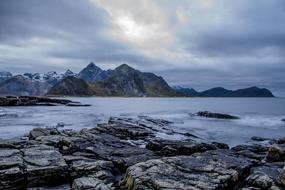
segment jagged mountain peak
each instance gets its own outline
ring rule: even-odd
[[[78,75],[69,69],[68,68],[64,74],[64,77],[72,76],[76,76]]]
[[[103,70],[92,62],[90,64],[89,63],[85,69],[87,69],[91,71],[97,70],[95,71],[99,70],[97,71],[101,71]]]
[[[79,78],[80,78],[89,83],[94,83],[92,82],[103,80],[109,78],[111,76],[112,72],[102,70],[101,68],[97,66],[92,62],[89,65],[79,72]]]
[[[135,71],[140,72],[136,70],[128,65],[124,63],[125,64],[123,64],[119,66],[115,69],[116,72],[122,74],[127,74],[137,72]]]

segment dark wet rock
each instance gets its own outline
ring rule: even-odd
[[[20,151],[16,149],[0,149],[0,189],[23,189],[25,186],[25,182],[24,173],[22,169],[24,165],[23,162],[22,156]]]
[[[23,152],[23,158],[25,163],[28,187],[35,187],[43,185],[47,185],[49,186],[66,183],[68,180],[68,167],[61,154],[53,147],[43,145],[39,146],[36,146],[24,149]]]
[[[60,105],[73,106],[89,106],[91,105],[83,104],[82,104],[78,102],[73,102],[69,100],[63,99],[58,99],[45,97],[27,96],[20,96],[16,97],[12,96],[8,96],[4,97],[0,97],[0,106],[56,106]]]
[[[189,156],[167,157],[160,159],[151,160],[137,164],[128,168],[124,182],[129,190],[148,189],[201,189],[214,190],[233,189],[242,180],[246,177],[252,164],[251,160],[245,157],[236,155],[233,151],[227,150],[218,150],[214,151],[208,151],[204,153],[200,153]]]
[[[94,156],[101,159],[106,160],[112,161],[120,171],[125,172],[126,168],[137,163],[156,158],[158,157],[152,151],[134,146],[127,143],[118,143],[111,145],[112,144],[98,145],[94,145],[86,148],[86,150],[90,153],[94,154]]]
[[[277,139],[277,142],[276,140],[277,144],[285,144],[285,137]]]
[[[168,135],[175,135],[173,134],[183,135],[185,135],[180,132],[174,131],[171,125],[173,122],[166,120],[162,119],[158,119],[145,116],[139,116],[139,119],[130,118],[118,117],[111,117],[108,122],[109,125],[112,124],[118,127],[121,126],[128,126],[129,128],[128,130],[133,132],[130,133],[135,134],[139,136],[134,138],[137,139],[141,134],[145,135],[140,138],[143,138],[146,142],[150,137],[150,139],[154,138],[154,134],[157,133],[162,133]],[[120,128],[114,128],[116,129],[114,130],[118,129]]]
[[[146,121],[155,124],[153,125],[163,126],[168,125],[174,123],[172,122],[167,120],[154,118],[147,116],[139,116],[140,119],[144,119]]]
[[[205,111],[200,111],[202,112],[198,112],[195,114],[193,115],[197,116],[209,118],[222,119],[240,119],[239,117],[230,115],[228,114],[216,113]]]
[[[199,138],[199,137],[188,132],[184,133],[181,133],[185,136],[195,138]]]
[[[255,172],[246,179],[248,184],[253,186],[254,187],[260,188],[263,189],[267,189],[272,186],[273,181],[269,176],[264,173],[260,172]]]
[[[285,119],[280,120],[285,123]]]
[[[111,188],[105,184],[100,180],[94,177],[83,177],[74,180],[72,186],[72,190],[110,190]]]
[[[92,105],[88,104],[83,104],[76,102],[72,102],[74,103],[70,103],[66,104],[66,106],[73,107],[88,107]]]
[[[89,158],[109,161],[113,161],[117,166],[121,170],[125,170],[129,166],[139,162],[148,160],[149,159],[157,158],[152,151],[136,146],[126,141],[123,141],[119,138],[101,131],[96,128],[90,130],[84,131],[84,130],[78,133],[72,134],[71,136],[59,135],[42,136],[37,138],[36,140],[44,144],[52,146],[57,147],[61,153],[65,155],[72,154],[82,155]]]
[[[201,142],[191,141],[193,140],[185,141],[166,140],[160,139],[155,139],[157,140],[150,141],[146,146],[147,149],[154,151],[159,155],[164,156],[184,155],[190,155],[194,153],[200,152],[204,152],[208,150],[216,150],[217,146],[213,144],[209,144]]]
[[[271,146],[268,151],[267,158],[266,156],[267,161],[272,162],[285,162],[285,144],[278,144],[280,145],[274,144],[276,145]]]
[[[96,128],[98,131],[112,135],[118,137],[122,139],[144,139],[149,136],[151,135],[154,136],[153,132],[150,130],[144,127],[137,125],[130,124],[124,123],[118,123],[120,122],[113,123],[111,121],[111,124],[98,124]]]
[[[273,143],[276,141],[274,139],[262,137],[254,136],[250,138],[252,139],[251,140],[255,141],[260,142],[268,141],[269,143]]]
[[[5,139],[0,139],[0,148],[5,148],[18,149],[23,148],[28,144],[34,143],[30,141],[29,142],[28,137],[21,137],[21,138]]]
[[[77,151],[79,149],[75,144],[77,143],[86,141],[87,140],[80,137],[73,136],[57,135],[49,135],[47,136],[41,136],[36,138],[36,141],[46,145],[51,146],[58,148],[61,153],[64,154],[70,154]]]
[[[114,181],[114,176],[113,171],[115,171],[115,168],[112,162],[110,161],[94,160],[90,161],[92,160],[80,159],[82,160],[74,160],[70,165],[71,172],[70,174],[72,178],[77,178],[85,176],[92,176],[97,178],[108,183]]]
[[[269,148],[269,146],[262,145],[258,144],[246,144],[242,145],[239,145],[232,148],[232,150],[243,156],[258,160],[261,160],[265,158],[267,154],[267,152]]]
[[[50,187],[49,186],[41,187],[37,187],[27,188],[27,190],[71,190],[71,188],[69,184],[65,184],[63,185],[54,186]]]
[[[281,171],[278,176],[277,183],[281,186],[285,188],[285,165]]]
[[[282,178],[282,174],[284,165],[284,163],[266,163],[259,166],[253,167],[251,170],[251,174],[247,177],[246,182],[246,186],[248,187],[264,189],[268,189],[280,188],[278,187],[282,188],[283,185],[280,179]]]
[[[213,142],[210,144],[214,145],[217,149],[229,149],[229,146],[227,144],[219,142]]]
[[[58,135],[60,132],[55,128],[35,128],[31,131],[30,131],[29,135],[29,139],[34,140],[38,137],[43,136],[54,135]]]

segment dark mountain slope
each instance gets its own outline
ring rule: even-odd
[[[178,87],[180,88],[174,87],[174,88],[177,92],[181,93],[185,96],[194,97],[274,97],[274,96],[271,91],[265,88],[260,88],[253,86],[255,87],[243,88],[245,89],[232,90],[228,90],[224,88],[220,87],[213,88],[205,91],[199,92],[198,92],[193,89]]]
[[[69,96],[90,96],[94,95],[94,92],[88,84],[83,80],[72,76],[69,76],[67,77],[58,83],[53,87],[52,87],[48,93],[48,95],[55,95],[62,96],[60,95]]]
[[[4,81],[0,84],[0,94],[3,95],[23,95],[42,95],[42,92],[45,92],[46,94],[46,90],[51,87],[49,84],[33,81],[24,77],[20,75],[16,75],[18,76],[14,76]]]

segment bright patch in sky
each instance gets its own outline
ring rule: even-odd
[[[117,18],[116,22],[121,29],[124,34],[128,37],[137,38],[142,38],[146,37],[146,32],[145,34],[146,29],[143,24],[139,24],[135,21],[129,17],[128,17]]]

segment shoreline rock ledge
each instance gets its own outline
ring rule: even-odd
[[[0,140],[0,189],[25,189],[34,190],[38,189],[45,190],[51,189],[76,190],[192,190],[259,190],[267,189],[276,190],[285,188],[285,143],[284,138],[280,139],[253,138],[249,143],[230,148],[225,144],[217,142],[208,142],[190,135],[185,135],[185,140],[169,140],[158,137],[157,134],[182,135],[171,127],[173,123],[165,120],[146,117],[133,118],[111,117],[107,123],[99,124],[95,128],[78,131],[64,129],[60,130],[55,128],[35,128],[26,137],[4,140]]]
[[[79,102],[74,102],[70,100],[64,99],[58,99],[46,97],[30,96],[8,96],[4,97],[0,97],[0,106],[56,106],[60,105],[71,106],[91,106],[88,104],[82,104]]]

